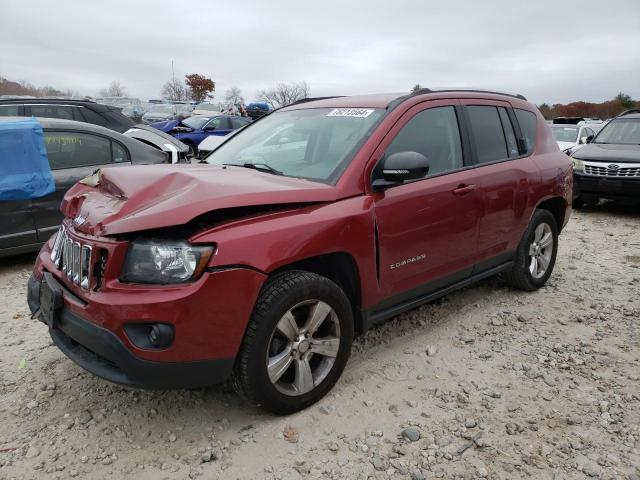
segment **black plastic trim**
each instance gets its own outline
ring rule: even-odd
[[[416,308],[421,305],[437,299],[459,289],[474,283],[485,278],[495,275],[511,268],[513,262],[509,261],[484,271],[469,276],[464,274],[472,269],[470,268],[456,273],[451,277],[447,277],[434,282],[430,282],[419,288],[427,290],[430,292],[408,300],[401,300],[393,305],[389,305],[390,301],[387,299],[371,309],[363,312],[363,332],[375,325],[407,311]],[[443,284],[454,281],[447,286],[437,286],[433,289],[434,283]],[[462,276],[462,280],[457,279]],[[397,300],[398,296],[393,298]]]

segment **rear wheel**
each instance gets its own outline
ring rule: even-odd
[[[521,290],[532,291],[537,289],[544,285],[553,271],[557,254],[558,240],[558,228],[554,217],[548,210],[536,210],[524,235],[517,250],[512,269],[504,275],[507,283]]]
[[[253,312],[239,355],[235,371],[235,383],[237,390],[252,403],[278,414],[287,414],[303,409],[321,399],[334,385],[343,371],[350,354],[353,332],[353,319],[350,303],[343,291],[331,280],[313,273],[301,271],[290,271],[278,274],[268,280],[262,290]]]

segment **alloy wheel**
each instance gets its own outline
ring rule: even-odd
[[[529,264],[529,270],[534,279],[539,279],[543,277],[549,267],[553,253],[554,243],[553,232],[549,224],[543,222],[536,227],[532,241],[529,248],[530,263]]]
[[[303,395],[311,391],[324,380],[333,368],[340,346],[340,324],[336,313],[327,303],[317,300],[309,300],[295,305],[282,316],[276,325],[269,342],[266,359],[267,370],[270,381],[280,393],[291,396]]]

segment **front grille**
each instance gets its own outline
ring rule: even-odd
[[[69,235],[66,228],[62,226],[57,234],[51,254],[51,259],[62,272],[66,275],[69,280],[83,288],[88,289],[90,284],[92,259],[92,247],[75,240]]]
[[[585,162],[584,166],[586,174],[595,176],[614,177],[636,177],[640,178],[640,164],[618,164],[601,162],[603,163],[597,163]]]

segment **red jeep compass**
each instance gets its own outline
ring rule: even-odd
[[[72,360],[89,371],[110,381],[139,387],[180,388],[208,385],[233,377],[238,390],[252,402],[278,413],[294,412],[316,402],[332,388],[346,365],[354,335],[398,314],[488,276],[501,272],[508,283],[522,290],[534,290],[546,283],[554,266],[560,231],[569,219],[572,189],[572,162],[559,149],[537,108],[522,97],[479,91],[423,91],[408,96],[378,95],[303,101],[269,114],[222,143],[206,160],[209,165],[115,167],[99,171],[70,188],[61,205],[65,221],[39,254],[28,290],[29,307],[47,326],[56,345]]]

